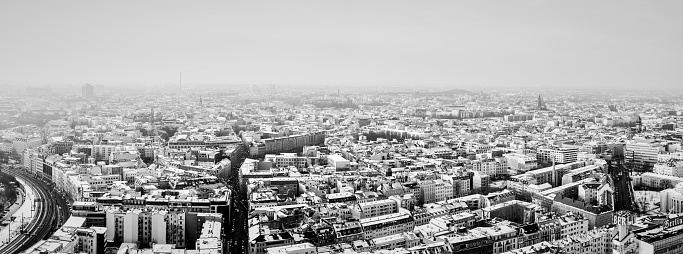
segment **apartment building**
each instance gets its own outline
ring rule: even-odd
[[[214,218],[222,216],[220,214],[206,213],[191,213],[187,211],[177,210],[141,209],[131,209],[116,207],[105,208],[106,224],[106,239],[109,241],[115,241],[125,243],[137,243],[141,246],[150,246],[153,244],[171,244],[178,248],[194,247],[198,238],[198,222],[204,220],[210,220],[215,221],[215,219],[208,219],[208,217]]]
[[[359,203],[353,206],[351,212],[354,218],[359,219],[369,218],[379,216],[395,213],[399,212],[399,206],[397,201],[392,199],[381,200],[368,202]]]
[[[418,182],[420,189],[420,193],[419,197],[421,202],[427,203],[431,203],[439,201],[444,201],[453,197],[453,192],[454,190],[452,185],[440,179],[435,180],[430,180],[422,181]]]
[[[266,155],[264,161],[268,161],[273,162],[275,166],[281,168],[286,167],[293,166],[297,168],[305,168],[311,165],[310,159],[308,157],[298,156],[294,153],[283,153],[279,155],[268,154]]]
[[[412,231],[414,228],[414,221],[409,211],[399,211],[401,212],[374,217],[359,220],[362,227],[364,239],[368,240],[391,235],[403,232]]]
[[[28,149],[35,148],[43,144],[43,139],[40,137],[16,137],[13,142],[14,150],[18,153],[20,154],[24,152],[24,150]]]
[[[472,170],[477,172],[481,174],[492,176],[499,176],[508,174],[508,166],[507,162],[505,158],[496,158],[494,159],[472,160],[469,165],[470,165]]]
[[[639,167],[643,167],[652,166],[657,163],[659,154],[665,151],[665,147],[660,143],[652,141],[640,141],[638,142],[627,143],[624,149],[625,153],[624,155],[627,161],[632,161],[635,165]]]
[[[89,228],[81,228],[77,229],[75,233],[78,237],[78,244],[74,250],[79,253],[96,254],[104,254],[106,246],[106,239],[107,227],[91,227]]]
[[[551,164],[549,163],[564,164],[569,163],[576,162],[578,157],[579,148],[575,147],[560,147],[556,148],[544,148],[538,149],[537,158],[538,162],[542,163]]]

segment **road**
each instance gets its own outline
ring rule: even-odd
[[[228,223],[224,223],[223,233],[225,232],[224,246],[227,248],[225,253],[236,254],[244,254],[248,253],[248,232],[247,217],[250,213],[247,209],[248,204],[246,201],[246,193],[241,187],[239,181],[238,171],[247,156],[247,153],[237,153],[238,158],[235,158],[234,163],[231,167],[230,176],[226,179],[221,179],[225,185],[229,187],[232,191],[231,204],[228,219]]]
[[[2,172],[15,176],[17,179],[25,182],[26,189],[33,189],[35,196],[35,209],[32,220],[26,226],[23,234],[17,235],[10,243],[0,247],[0,253],[7,253],[9,254],[18,253],[35,244],[41,240],[46,239],[66,221],[70,215],[67,203],[63,199],[57,192],[52,189],[52,184],[44,180],[39,180],[19,169],[10,169]]]
[[[231,237],[229,237],[230,244],[229,248],[231,254],[244,254],[248,253],[248,243],[249,239],[247,218],[249,213],[245,208],[244,203],[247,203],[241,198],[233,198],[233,207],[231,211],[233,215],[229,224],[230,228],[229,230]]]
[[[35,200],[36,191],[22,179],[17,178],[17,182],[23,186],[25,190],[25,196],[24,201],[20,207],[18,207],[11,216],[15,217],[15,220],[11,222],[8,226],[3,228],[0,232],[0,248],[6,244],[10,239],[10,233],[13,237],[20,233],[22,222],[24,226],[28,224],[31,221],[33,213],[31,210],[33,204]]]
[[[17,194],[18,194],[17,198],[16,203],[11,205],[9,209],[10,209],[1,220],[7,220],[11,217],[23,206],[26,199],[25,195],[25,191],[21,188],[17,188]],[[23,183],[18,183],[23,185]],[[1,236],[0,239],[2,239]]]
[[[614,210],[617,211],[624,210],[633,211],[637,212],[637,206],[633,192],[632,179],[631,180],[629,169],[624,165],[622,161],[617,160],[609,164],[609,171],[611,176],[614,183]]]

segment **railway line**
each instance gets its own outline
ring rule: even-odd
[[[14,176],[25,181],[27,185],[34,189],[37,197],[35,207],[34,215],[32,219],[19,235],[14,238],[7,244],[0,248],[0,253],[19,253],[32,246],[41,240],[46,239],[66,221],[70,215],[67,203],[55,192],[51,188],[51,184],[46,181],[40,180],[30,175],[19,169],[9,169],[6,173]]]

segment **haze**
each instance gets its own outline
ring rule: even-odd
[[[0,6],[0,84],[17,85],[56,85],[89,83],[108,86],[146,84],[178,84],[178,72],[183,71],[183,84],[226,84],[393,85],[473,87],[614,88],[677,88],[683,86],[683,48],[683,1],[353,1],[338,1],[68,1],[3,1]]]

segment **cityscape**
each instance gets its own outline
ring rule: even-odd
[[[267,1],[258,3],[154,1],[123,4],[70,1],[33,6],[25,3],[0,3],[1,58],[0,63],[0,254],[599,254],[683,254],[683,77],[678,69],[683,63],[682,4],[627,1],[611,3],[522,1],[495,2]]]

